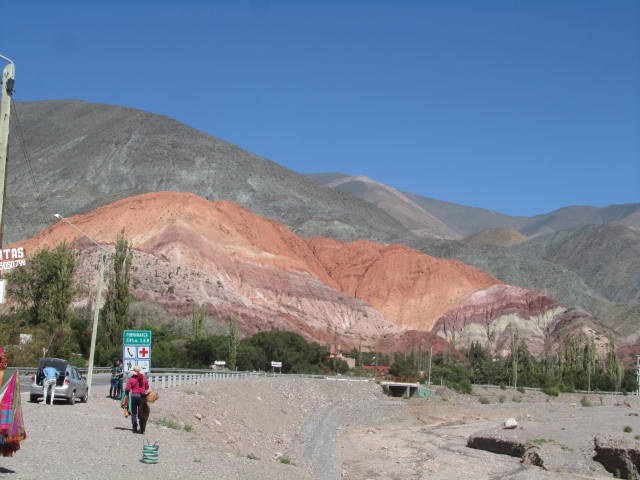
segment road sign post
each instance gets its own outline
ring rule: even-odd
[[[123,336],[123,368],[126,373],[134,366],[140,367],[144,373],[149,373],[151,368],[151,352],[152,332],[148,330],[125,330]]]

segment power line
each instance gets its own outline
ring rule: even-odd
[[[30,158],[27,151],[23,133],[22,128],[20,122],[16,104],[12,97],[11,101],[13,108],[10,110],[14,117],[14,122],[18,136],[19,141],[25,162],[27,166],[31,180],[33,185],[34,197],[38,199],[39,194],[37,185]]]

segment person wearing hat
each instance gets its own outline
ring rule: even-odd
[[[140,430],[138,430],[138,418],[143,396],[149,391],[149,383],[142,370],[139,366],[134,366],[130,369],[133,373],[125,388],[125,392],[129,394],[130,398],[132,429],[133,433],[139,433],[144,434],[147,419],[140,418]]]

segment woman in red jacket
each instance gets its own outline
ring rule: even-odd
[[[146,395],[149,390],[149,382],[139,366],[132,367],[133,375],[129,380],[124,390],[129,394],[130,398],[131,411],[132,429],[133,433],[139,433],[144,434],[147,418],[142,418],[141,406],[143,401],[143,396]],[[140,412],[140,429],[138,431],[138,416]]]

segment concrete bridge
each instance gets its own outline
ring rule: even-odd
[[[392,396],[409,398],[413,396],[417,393],[419,397],[428,397],[430,394],[430,390],[421,385],[417,382],[386,381],[385,381],[381,381],[380,384],[384,390],[389,392]]]

